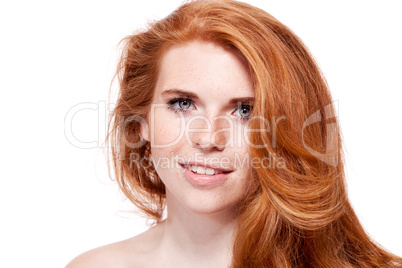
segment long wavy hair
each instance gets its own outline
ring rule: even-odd
[[[402,259],[388,252],[375,243],[364,230],[350,204],[346,193],[341,135],[332,100],[325,80],[315,61],[302,41],[289,29],[265,11],[245,3],[229,0],[197,1],[186,2],[164,19],[149,23],[148,28],[125,38],[121,60],[117,72],[120,88],[118,99],[109,124],[107,139],[110,145],[114,174],[123,193],[147,216],[157,224],[161,221],[166,202],[164,185],[150,162],[146,165],[150,149],[150,143],[140,139],[141,118],[146,118],[152,99],[161,59],[170,46],[196,40],[210,42],[235,49],[247,64],[255,92],[255,100],[252,118],[262,118],[267,120],[252,120],[250,128],[269,128],[270,132],[251,132],[251,157],[280,157],[285,160],[285,165],[280,168],[267,168],[255,166],[251,179],[254,183],[242,204],[233,250],[232,267],[402,267]]]

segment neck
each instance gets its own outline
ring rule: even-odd
[[[162,243],[166,248],[170,248],[169,252],[183,256],[189,256],[193,261],[203,262],[207,261],[216,265],[216,263],[230,263],[234,236],[237,222],[237,217],[233,211],[228,211],[218,212],[211,214],[200,214],[187,209],[177,202],[168,203],[168,215],[163,225],[164,229]]]

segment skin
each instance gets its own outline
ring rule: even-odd
[[[232,98],[255,97],[247,70],[239,57],[231,50],[209,43],[195,41],[186,44],[176,45],[168,49],[163,59],[155,90],[152,109],[147,119],[148,124],[143,125],[141,133],[142,137],[150,141],[152,159],[157,172],[165,185],[168,211],[166,220],[145,232],[133,238],[89,251],[77,257],[66,267],[228,267],[231,260],[231,251],[237,218],[236,207],[242,200],[249,184],[250,166],[236,164],[235,157],[244,157],[248,151],[247,141],[244,134],[247,129],[247,116],[238,109],[240,103],[229,103]],[[224,181],[213,185],[203,186],[195,184],[185,176],[180,162],[198,160],[207,163],[213,163],[232,171]],[[175,112],[166,108],[167,104],[178,95],[167,93],[170,89],[180,89],[197,95],[198,99],[191,102],[173,103],[173,109],[185,107],[185,111]],[[161,164],[165,159],[169,159],[169,165]],[[225,158],[227,162],[216,162]],[[181,136],[181,129],[185,134]],[[239,133],[240,138],[234,134]]]

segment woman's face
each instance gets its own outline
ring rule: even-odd
[[[166,195],[168,207],[176,206],[176,208],[186,209],[196,213],[206,214],[232,210],[243,198],[249,183],[250,171],[250,158],[248,153],[247,132],[254,96],[252,85],[247,71],[240,59],[235,53],[214,44],[194,41],[190,43],[173,46],[166,53],[162,59],[160,72],[157,80],[153,102],[147,120],[148,124],[142,128],[142,136],[151,142],[151,157],[156,170],[166,187]]]

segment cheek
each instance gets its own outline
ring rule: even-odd
[[[153,143],[154,146],[160,146],[160,148],[172,148],[178,144],[182,138],[183,134],[183,127],[179,118],[178,118],[170,114],[174,112],[167,111],[164,109],[160,108],[160,111],[157,111],[153,119],[152,118],[150,124],[151,134],[151,148]]]
[[[248,149],[250,145],[250,138],[249,140],[250,129],[249,129],[247,124],[240,124],[237,130],[240,136],[239,138],[240,142],[240,147],[244,150],[248,150]]]
[[[171,172],[172,172],[178,169],[174,156],[178,154],[178,152],[182,146],[183,141],[181,131],[181,125],[180,118],[177,118],[174,113],[166,110],[166,108],[160,108],[156,113],[150,125],[151,133],[151,156],[156,170],[161,178],[172,176]]]

